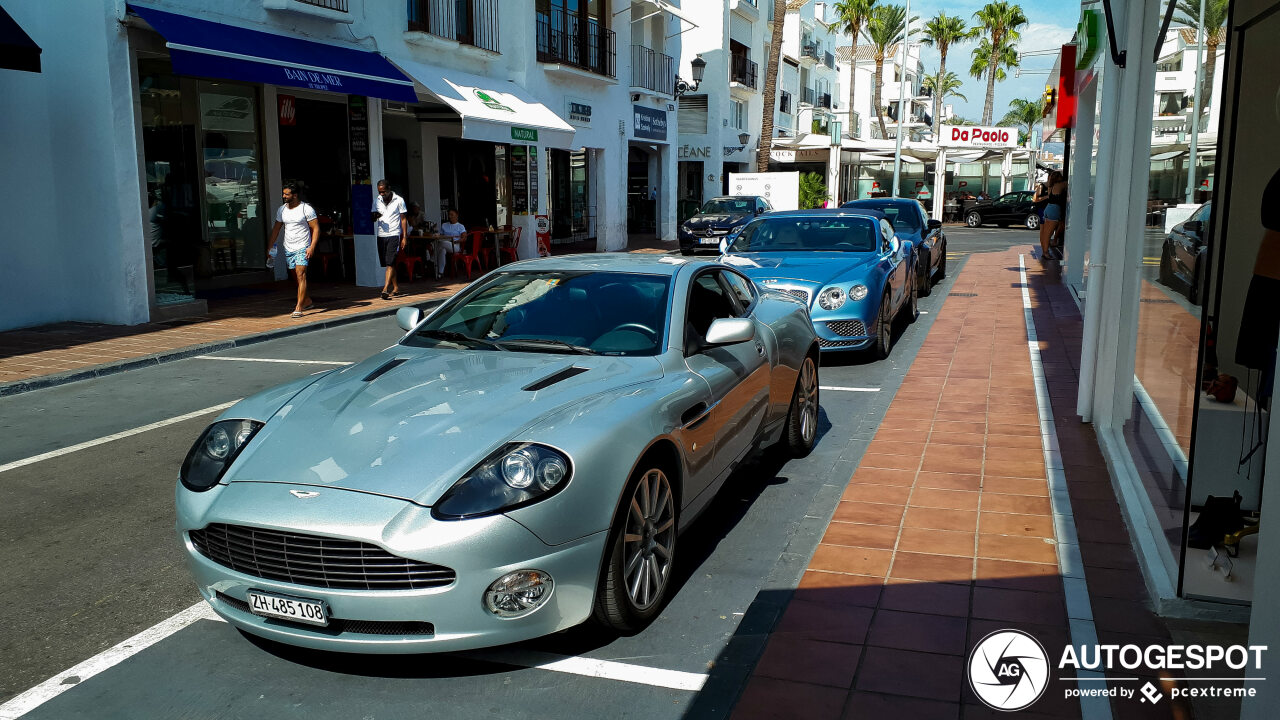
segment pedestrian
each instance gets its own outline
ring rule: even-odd
[[[302,202],[296,184],[287,182],[282,189],[283,203],[277,211],[268,246],[269,253],[273,253],[278,236],[283,232],[283,246],[287,261],[287,268],[294,277],[297,287],[297,298],[292,317],[300,318],[305,310],[310,309],[314,304],[308,292],[306,270],[315,249],[319,233],[319,225],[316,212],[309,204]]]
[[[450,209],[447,216],[449,221],[440,225],[440,234],[446,237],[436,243],[436,260],[438,273],[443,273],[446,259],[446,253],[456,253],[462,250],[462,237],[466,232],[466,227],[459,222],[459,216],[456,210]]]
[[[385,269],[384,287],[380,296],[384,301],[400,294],[396,273],[395,262],[397,255],[405,249],[407,243],[408,227],[408,209],[403,199],[394,193],[386,180],[378,180],[377,191],[372,210],[376,233],[379,257],[381,264]]]
[[[1040,242],[1043,258],[1062,259],[1062,253],[1055,247],[1051,247],[1051,240],[1065,218],[1065,212],[1067,197],[1067,184],[1061,172],[1054,170],[1049,175],[1047,182],[1047,190],[1045,212],[1043,221],[1040,227]]]

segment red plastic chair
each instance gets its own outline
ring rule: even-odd
[[[481,269],[483,269],[482,250],[484,230],[473,230],[468,232],[468,239],[463,242],[464,250],[452,254],[452,265],[455,275],[457,271],[457,265],[460,260],[464,263],[468,279],[471,279],[471,269],[473,261]],[[465,250],[469,245],[469,251]]]
[[[417,265],[422,262],[422,258],[400,251],[395,258],[395,264],[397,268],[405,270],[408,280],[413,281]]]
[[[522,233],[522,227],[517,227],[505,226],[501,229],[513,232],[512,234],[502,239],[499,248],[502,257],[509,258],[508,262],[514,262],[518,261],[518,250]],[[486,262],[488,262],[492,256],[493,252],[489,245],[484,245],[483,250]]]

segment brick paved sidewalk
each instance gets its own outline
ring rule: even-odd
[[[299,319],[290,317],[297,296],[289,280],[237,289],[226,299],[209,299],[209,314],[194,318],[127,326],[71,322],[0,332],[0,395],[21,390],[27,383],[56,382],[83,374],[109,372],[131,363],[213,343],[238,340],[264,333],[273,333],[309,326],[318,326],[363,315],[392,312],[396,307],[446,299],[469,282],[462,277],[400,283],[404,295],[388,301],[380,299],[380,288],[356,287],[352,282],[312,282],[310,290],[316,305]],[[633,235],[629,252],[660,253],[677,249],[678,245]],[[586,243],[553,245],[555,255],[594,251],[594,240]]]
[[[874,438],[854,473],[823,537],[734,710],[733,718],[965,718],[1004,716],[982,705],[969,687],[965,667],[969,650],[988,633],[1009,627],[1029,632],[1042,642],[1054,666],[1071,637],[1056,541],[1022,298],[1018,251],[972,255],[962,270]],[[1067,291],[1028,257],[1033,312],[1073,508],[1090,598],[1078,607],[1091,607],[1100,642],[1168,643],[1168,633],[1150,606],[1096,439],[1074,413],[1081,319]],[[1053,679],[1041,699],[1017,717],[1081,717],[1080,701],[1064,699],[1065,683]],[[1168,717],[1186,710],[1166,701],[1157,708],[1132,700],[1115,705],[1113,717]]]

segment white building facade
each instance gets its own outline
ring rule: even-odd
[[[266,241],[284,182],[296,182],[322,219],[321,257],[311,271],[369,287],[382,284],[369,217],[373,182],[385,177],[406,200],[421,207],[420,219],[437,224],[452,208],[469,227],[510,226],[521,229],[520,256],[534,256],[540,216],[553,242],[593,240],[597,250],[624,250],[630,232],[674,240],[677,145],[674,89],[680,44],[693,25],[675,3],[586,0],[538,0],[528,3],[352,0],[70,0],[58,3],[24,3],[11,9],[16,21],[45,40],[43,73],[5,73],[0,80],[13,105],[27,110],[0,118],[6,167],[27,168],[4,179],[13,237],[41,238],[39,242],[11,242],[11,261],[0,267],[0,330],[64,321],[130,324],[203,312],[203,297],[284,274],[265,269]],[[75,293],[43,292],[52,278]]]

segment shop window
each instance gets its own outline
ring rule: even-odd
[[[170,71],[168,62],[161,60],[139,60],[139,95],[148,208],[147,213],[148,241],[152,256],[154,299],[158,306],[193,300],[195,291],[195,266],[202,240],[200,194],[195,115],[184,102],[183,85]]]
[[[263,205],[259,180],[258,108],[256,90],[241,85],[200,81],[199,86],[199,103],[203,145],[204,193],[206,204],[208,267],[214,275],[265,267],[265,239],[272,220]]]

